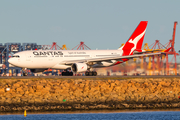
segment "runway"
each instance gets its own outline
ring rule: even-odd
[[[144,76],[146,75],[142,76],[121,76],[123,75],[119,76],[115,76],[115,75],[113,76],[1,76],[0,79],[25,79],[36,78],[34,79],[38,78],[42,78],[47,79],[45,78],[50,79],[88,79],[86,78],[91,79],[104,79],[102,78],[107,79],[123,79],[127,78],[125,79],[132,78],[180,78],[180,75],[150,75]]]

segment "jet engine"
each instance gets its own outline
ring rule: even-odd
[[[30,68],[31,72],[36,73],[41,73],[45,70],[48,70],[46,69],[31,69]]]
[[[85,72],[88,68],[87,64],[85,63],[74,63],[73,65],[72,63],[71,70],[76,73],[77,72]]]

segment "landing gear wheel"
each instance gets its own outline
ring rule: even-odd
[[[23,76],[27,76],[28,75],[27,68],[22,68],[22,74]]]
[[[23,76],[27,76],[28,75],[25,71],[23,74]]]
[[[93,73],[93,76],[97,76],[97,72],[95,71],[91,72]]]
[[[93,72],[91,70],[89,73],[89,76],[93,76]]]
[[[85,76],[89,76],[89,72],[85,72]]]
[[[69,76],[73,76],[73,72],[69,72]]]
[[[85,72],[85,76],[97,76],[97,72],[95,71],[90,71],[88,72],[89,71]]]
[[[68,72],[70,71],[66,70],[62,72],[62,76],[73,76],[73,72]]]

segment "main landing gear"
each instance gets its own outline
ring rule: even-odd
[[[87,76],[97,76],[97,72],[95,71],[86,71],[85,74]]]
[[[73,76],[73,72],[70,70],[65,70],[62,72],[62,76]]]

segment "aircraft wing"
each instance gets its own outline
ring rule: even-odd
[[[139,54],[124,56],[110,57],[97,58],[83,59],[79,60],[75,60],[63,61],[64,64],[69,65],[75,63],[82,63],[95,62],[99,62],[112,60],[123,61],[122,59],[129,59],[145,56],[145,57],[148,56],[157,55],[166,54],[164,52],[160,52],[158,53],[153,53],[143,54]]]
[[[147,50],[148,51],[144,50],[142,52],[134,51],[134,54],[139,54],[152,52],[168,52],[173,48],[171,47],[165,50],[149,50],[151,51]]]

